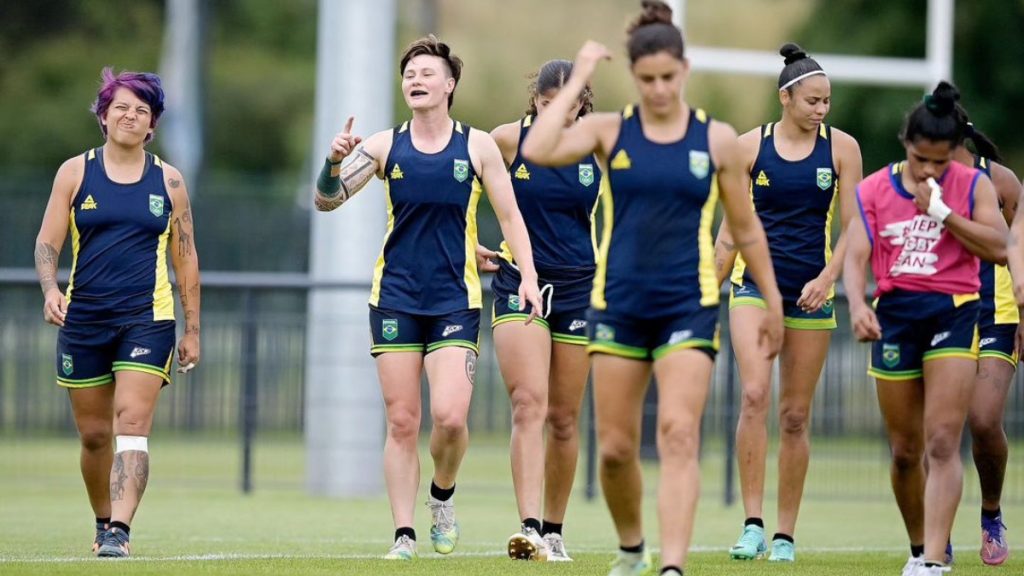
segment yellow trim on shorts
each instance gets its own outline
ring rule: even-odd
[[[979,361],[986,358],[998,359],[1007,361],[1015,370],[1019,361],[1017,352],[1011,355],[997,350],[984,350],[979,352],[978,357]]]
[[[72,389],[80,389],[96,387],[112,383],[114,379],[113,373],[88,379],[75,380],[57,377],[56,384],[62,387]]]
[[[499,325],[515,321],[524,322],[529,318],[529,314],[519,313],[509,313],[495,316],[490,326],[493,328]],[[536,317],[531,324],[537,324],[550,331],[550,326],[547,320],[540,317]]]
[[[978,352],[974,350],[962,348],[945,348],[928,351],[924,353],[922,357],[922,361],[926,361],[947,358],[962,358],[976,361],[978,357]]]
[[[171,383],[170,375],[165,371],[151,365],[131,362],[115,361],[112,365],[112,372],[123,371],[133,371],[158,376],[168,383]]]
[[[923,369],[900,371],[888,371],[877,369],[872,366],[868,368],[867,375],[877,378],[894,381],[902,381],[911,380],[923,377]]]
[[[697,350],[709,348],[717,352],[719,348],[716,342],[709,340],[696,338],[675,344],[668,345],[664,345],[654,349],[652,356],[654,360],[658,360],[673,352],[686,349],[692,349]]]
[[[619,357],[638,360],[645,360],[649,361],[651,357],[648,349],[605,342],[607,343],[591,343],[587,345],[587,353],[592,354],[599,353]]]
[[[469,349],[475,353],[479,354],[478,344],[471,341],[454,339],[452,340],[446,340],[437,342],[427,345],[426,350],[426,354],[447,347],[459,347]]]
[[[833,330],[837,328],[837,322],[834,315],[830,318],[804,318],[784,317],[784,328],[803,330]]]
[[[585,336],[580,336],[557,333],[558,332],[551,332],[551,341],[564,344],[584,346],[588,345],[589,339]]]

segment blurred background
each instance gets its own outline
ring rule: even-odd
[[[169,85],[168,118],[186,112],[199,114],[195,145],[203,154],[191,159],[170,147],[161,128],[149,149],[176,165],[187,164],[203,275],[203,362],[194,373],[168,388],[161,399],[154,437],[179,438],[193,449],[223,450],[219,473],[208,480],[247,487],[302,486],[301,461],[260,473],[243,459],[302,451],[305,401],[309,285],[311,177],[329,143],[314,141],[318,3],[314,0],[219,0],[197,3],[190,37],[199,62],[189,88],[194,110],[181,111]],[[54,174],[62,161],[102,142],[96,119],[87,109],[95,97],[101,67],[168,73],[173,0],[38,0],[0,3],[0,273],[0,441],[8,448],[43,446],[75,451],[74,429],[66,394],[52,382],[56,329],[43,323],[31,252]],[[528,76],[549,58],[571,58],[587,38],[598,39],[614,50],[616,61],[600,69],[594,83],[597,110],[616,110],[636,98],[624,56],[625,25],[638,11],[639,2],[616,0],[397,0],[396,53],[416,38],[433,31],[466,61],[452,115],[485,131],[520,117],[526,108]],[[690,45],[775,51],[784,41],[797,41],[813,56],[819,53],[924,58],[926,0],[694,0],[687,3],[685,30]],[[867,348],[852,341],[844,302],[837,303],[840,322],[816,398],[813,427],[814,459],[807,498],[889,500],[887,452],[871,381],[865,375]],[[1024,174],[1024,40],[1024,0],[963,0],[955,4],[953,76],[973,121],[1001,147],[1008,167]],[[834,82],[830,122],[860,140],[866,175],[904,154],[896,136],[904,113],[922,97],[922,88],[891,88]],[[705,493],[729,503],[737,489],[729,448],[740,401],[724,321],[723,345],[704,422]],[[776,78],[694,72],[686,99],[742,131],[779,117]],[[509,432],[509,405],[485,327],[471,419],[473,437],[501,448]],[[1005,498],[1024,503],[1024,386],[1012,387],[1006,426],[1012,443]],[[52,472],[52,464],[22,457],[14,467],[0,464],[0,478],[35,481]],[[490,207],[481,206],[480,241],[494,247],[500,239]],[[407,118],[396,68],[379,72],[394,82],[396,123]],[[334,32],[339,58],[345,59],[349,23]],[[332,318],[365,327],[365,308]],[[966,499],[977,498],[976,474],[968,467]],[[357,132],[365,136],[384,127],[357,123]],[[580,462],[580,486],[586,486],[587,467]],[[375,380],[338,385],[376,387]],[[362,298],[369,286],[351,288]],[[62,271],[71,263],[64,249]],[[73,474],[72,460],[61,473]]]

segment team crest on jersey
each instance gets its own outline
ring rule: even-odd
[[[595,329],[595,339],[599,341],[614,341],[615,335],[615,329],[607,324],[598,323]]]
[[[164,201],[163,197],[156,195],[150,194],[149,197],[149,210],[154,216],[159,217],[163,215],[164,209]]]
[[[820,189],[827,190],[832,186],[833,178],[833,174],[831,168],[817,168],[817,184]]]
[[[71,355],[67,354],[62,354],[62,360],[61,365],[63,371],[66,376],[70,376],[73,372],[73,360]]]
[[[709,173],[710,163],[709,153],[702,151],[691,150],[689,153],[689,168],[692,175],[698,179],[705,179]]]
[[[525,180],[530,180],[530,174],[527,168],[524,163],[521,163],[519,167],[515,170],[514,176],[516,179]]]
[[[887,367],[890,368],[897,366],[900,360],[900,349],[898,344],[883,344],[882,357],[883,364]]]
[[[453,176],[458,182],[464,182],[467,180],[469,172],[469,165],[468,160],[464,160],[454,159]]]
[[[397,338],[399,331],[397,319],[384,319],[382,322],[382,335],[385,340],[392,341]]]
[[[578,164],[578,172],[579,182],[584,186],[590,186],[594,181],[594,170],[592,164]]]
[[[509,295],[508,300],[508,308],[514,311],[518,311],[521,310],[520,305],[520,299],[518,295]]]

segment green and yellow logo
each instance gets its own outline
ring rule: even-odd
[[[614,341],[615,335],[615,331],[613,327],[600,323],[596,325],[595,332],[595,339],[599,341]]]
[[[159,217],[163,216],[164,208],[164,198],[158,195],[154,195],[150,194],[149,197],[149,210],[154,216]]]
[[[62,358],[61,363],[62,370],[66,376],[70,376],[73,372],[73,360],[71,355],[67,354],[62,354]]]
[[[898,344],[883,344],[882,355],[882,360],[884,365],[889,368],[892,368],[898,365],[900,360],[900,349]]]
[[[93,210],[98,208],[98,205],[90,193],[83,202],[81,206],[82,210]]]
[[[817,184],[820,189],[827,190],[831,187],[833,180],[833,171],[829,168],[817,168]]]
[[[583,186],[588,187],[594,182],[594,169],[592,164],[578,164],[578,173],[579,181]]]
[[[382,337],[388,341],[392,341],[398,336],[399,330],[397,319],[384,319],[382,322]]]
[[[508,306],[510,310],[517,311],[521,311],[521,304],[520,299],[518,295],[509,295],[508,300]]]
[[[770,182],[765,172],[761,169],[754,183],[758,186],[766,187],[770,186]]]
[[[400,166],[396,163],[393,168],[389,175],[389,179],[394,180],[403,179],[404,175],[400,168]]]
[[[631,160],[630,158],[624,149],[620,149],[620,151],[615,155],[610,163],[610,168],[613,170],[626,170],[631,168]]]
[[[459,182],[464,182],[467,180],[469,172],[469,165],[468,160],[463,160],[455,159],[453,169],[453,178]]]
[[[514,176],[516,179],[523,180],[530,180],[530,174],[525,164],[521,163],[519,167],[515,170]]]
[[[692,175],[698,179],[703,179],[707,177],[710,169],[710,160],[709,153],[705,151],[690,150],[689,155],[689,168]]]

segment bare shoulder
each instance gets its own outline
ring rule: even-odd
[[[738,136],[737,140],[737,144],[741,154],[746,162],[752,166],[758,154],[762,137],[761,134],[761,127],[757,126]]]
[[[85,168],[85,159],[83,154],[79,154],[64,161],[58,169],[54,179],[53,188],[52,193],[65,196],[69,203],[77,192],[83,180]]]
[[[498,152],[498,147],[495,139],[492,134],[480,129],[470,127],[468,138],[468,143],[471,153],[478,154],[491,154]]]
[[[833,145],[839,152],[849,154],[854,154],[860,155],[860,149],[859,144],[853,136],[846,132],[833,126],[831,130]]]
[[[726,139],[735,141],[738,137],[737,130],[729,123],[712,118],[709,125],[709,138],[712,140],[719,140]]]
[[[490,136],[501,146],[508,144],[516,145],[518,143],[521,121],[515,121],[499,125],[490,131]]]
[[[1001,163],[991,162],[991,179],[1000,197],[1007,198],[1011,197],[1016,198],[1021,193],[1021,182],[1013,171]]]
[[[376,132],[367,138],[357,147],[362,149],[382,166],[386,160],[392,144],[394,131],[390,129]]]

